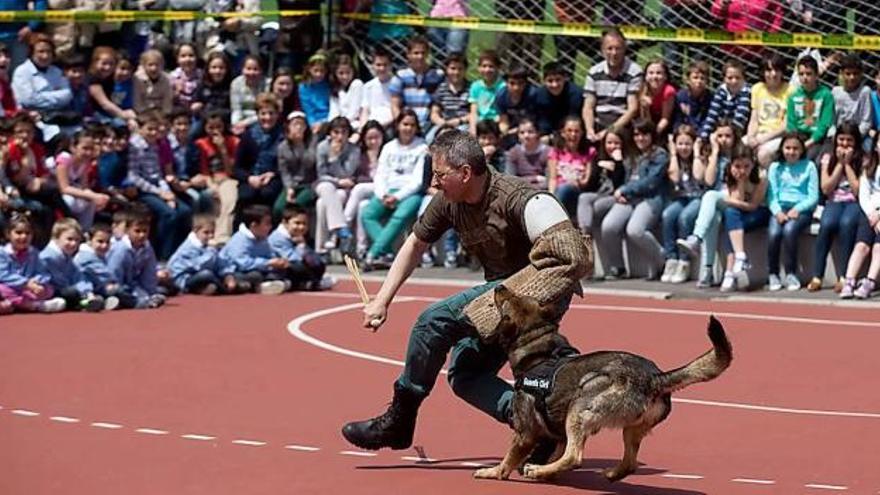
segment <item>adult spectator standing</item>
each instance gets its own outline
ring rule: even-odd
[[[26,43],[28,35],[37,30],[42,23],[34,21],[27,23],[16,22],[4,23],[0,23],[0,43],[4,43],[10,50],[11,62],[10,67],[16,67],[22,63],[28,56],[28,47]],[[28,10],[41,11],[47,10],[47,0],[7,0],[0,0],[0,11],[24,11]],[[33,2],[33,9],[28,7]]]
[[[620,129],[628,126],[638,113],[638,93],[642,84],[643,74],[642,68],[626,56],[627,43],[623,34],[615,27],[602,32],[601,49],[604,60],[590,68],[585,82],[582,115],[586,125],[588,139],[595,143],[602,141],[606,129]]]

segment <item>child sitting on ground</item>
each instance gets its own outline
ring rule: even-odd
[[[264,205],[250,205],[243,210],[241,223],[238,230],[220,252],[220,256],[227,263],[233,266],[235,271],[244,274],[243,278],[256,288],[258,293],[276,295],[282,293],[291,286],[290,282],[285,280],[285,272],[289,266],[289,260],[275,255],[267,239],[272,229],[272,220],[270,208]]]
[[[155,308],[164,304],[166,297],[159,293],[157,274],[157,262],[156,255],[148,240],[150,233],[151,218],[149,212],[145,207],[131,209],[126,228],[126,235],[120,240],[112,244],[108,254],[108,266],[111,272],[124,290],[134,295],[137,308]]]
[[[172,256],[168,264],[168,270],[175,286],[182,292],[206,295],[221,293],[230,294],[251,291],[251,283],[237,277],[233,272],[234,268],[221,258],[216,248],[210,245],[215,233],[215,219],[212,215],[200,214],[193,217],[193,230]]]
[[[75,219],[65,218],[56,222],[52,229],[51,240],[41,252],[39,256],[51,278],[50,282],[55,292],[66,301],[66,307],[70,310],[82,310],[93,312],[115,309],[119,304],[119,300],[115,297],[109,297],[105,300],[102,296],[96,294],[93,285],[84,275],[74,260],[82,238],[82,230],[80,225]]]
[[[75,256],[74,261],[87,280],[92,284],[95,293],[107,299],[114,297],[119,300],[119,308],[130,309],[136,307],[137,301],[132,294],[122,289],[115,276],[111,271],[107,262],[107,255],[111,246],[112,232],[110,225],[103,223],[99,223],[92,226],[89,232],[89,242],[81,244]],[[123,233],[125,221],[121,221]]]
[[[5,233],[8,243],[0,248],[0,313],[7,313],[16,310],[30,312],[53,313],[63,311],[66,305],[62,297],[53,297],[54,293],[47,270],[40,259],[38,250],[32,246],[33,228],[27,214],[14,211],[10,219]]]
[[[294,288],[304,288],[308,290],[326,290],[331,288],[335,282],[332,276],[324,276],[326,267],[321,258],[309,245],[308,239],[309,227],[309,219],[306,210],[294,203],[285,207],[283,214],[282,221],[269,237],[268,241],[275,254],[284,258],[290,263],[286,271],[288,277],[292,282]]]

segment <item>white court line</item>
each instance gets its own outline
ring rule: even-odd
[[[123,428],[123,426],[119,424],[103,422],[94,422],[90,425],[97,428],[110,429],[119,429]]]
[[[320,450],[320,448],[311,446],[307,446],[291,444],[283,447],[286,449],[307,452],[315,452]]]
[[[52,421],[54,421],[62,423],[79,423],[80,421],[79,419],[70,417],[60,416],[53,416],[49,418]]]
[[[237,440],[233,440],[231,443],[238,445],[249,446],[253,446],[258,447],[267,445],[267,442],[252,440],[241,439]]]
[[[731,482],[751,484],[766,485],[771,485],[776,484],[774,480],[757,479],[747,478],[735,478],[730,480]]]
[[[169,433],[168,431],[150,428],[140,428],[135,430],[138,433],[153,435],[166,435]]]
[[[728,312],[722,312],[641,306],[588,304],[571,304],[570,309],[587,310],[596,310],[618,312],[631,312],[696,316],[705,317],[711,315],[726,318],[735,319],[815,324],[823,326],[834,325],[880,328],[880,321],[846,320],[811,318],[754,313]],[[336,292],[320,292],[310,293],[306,292],[301,294],[316,297],[356,298],[360,296],[356,293]],[[426,296],[402,296],[394,299],[394,302],[416,301],[433,302],[441,300],[441,298]]]
[[[488,467],[491,465],[487,464],[480,463],[474,462],[461,462],[459,465],[467,467],[475,467],[479,468],[484,467]]]
[[[354,451],[346,450],[344,451],[340,451],[339,454],[344,455],[350,456],[369,457],[374,457],[378,455],[375,453],[370,452]]]
[[[835,491],[844,491],[849,490],[847,486],[838,485],[818,484],[806,484],[804,487],[814,489],[819,489]]]
[[[410,461],[418,463],[431,463],[438,462],[434,459],[415,456],[403,456],[402,455],[401,460],[408,461]]]
[[[35,417],[40,415],[40,413],[28,410],[20,409],[15,409],[9,412],[13,413],[12,414],[25,417]]]
[[[214,440],[218,437],[213,436],[196,434],[185,434],[180,436],[182,438],[192,440],[207,441]]]
[[[292,336],[306,343],[325,350],[347,356],[356,358],[400,367],[404,367],[404,362],[397,360],[340,347],[318,339],[306,333],[302,327],[307,322],[330,315],[363,308],[363,304],[359,302],[313,311],[299,316],[288,323],[287,329]],[[718,401],[710,401],[695,399],[672,398],[672,402],[696,405],[775,413],[820,416],[861,418],[870,419],[880,419],[880,413],[786,408],[781,407]],[[403,296],[395,299],[396,303],[419,301],[436,301],[436,298],[409,296]],[[446,374],[447,370],[442,368],[441,373]],[[707,315],[711,313],[696,312]]]
[[[662,474],[661,476],[665,478],[681,479],[694,480],[704,479],[703,475],[683,474]]]

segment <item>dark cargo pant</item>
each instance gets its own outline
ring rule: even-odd
[[[468,289],[431,305],[420,314],[411,332],[407,350],[404,369],[394,388],[402,388],[424,398],[431,392],[448,353],[452,350],[448,372],[448,380],[454,393],[470,404],[501,422],[507,423],[513,395],[513,387],[496,375],[507,360],[507,355],[499,346],[482,342],[479,338],[476,329],[463,312],[464,308],[477,297],[503,282],[499,280]],[[564,303],[566,310],[571,298],[567,298]]]

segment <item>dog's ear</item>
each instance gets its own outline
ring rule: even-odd
[[[513,294],[508,288],[500,284],[495,287],[494,292],[494,300],[495,304],[500,312],[504,302],[511,298]]]

